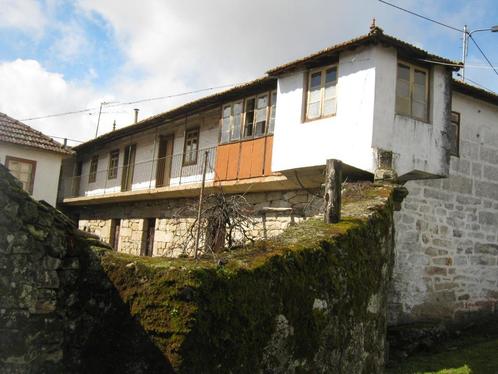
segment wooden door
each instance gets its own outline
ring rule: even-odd
[[[113,219],[111,223],[110,243],[115,251],[119,250],[118,249],[119,242],[120,228],[120,220],[118,219]]]
[[[173,136],[169,136],[165,137],[161,136],[159,141],[158,156],[156,175],[156,187],[169,186],[170,182],[172,164],[174,140]]]
[[[121,185],[121,191],[127,191],[131,190],[132,186],[134,169],[136,149],[136,144],[132,144],[125,147],[124,159],[123,164],[123,169]]]
[[[154,237],[155,231],[155,218],[149,218],[151,219],[147,219],[146,236],[144,248],[144,255],[147,256],[152,256],[153,252]]]

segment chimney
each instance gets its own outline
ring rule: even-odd
[[[116,121],[114,120],[112,130],[113,131],[117,130],[116,129]]]
[[[135,113],[135,123],[139,122],[138,121],[138,115],[139,109],[137,108],[134,109]]]
[[[67,138],[64,138],[63,147],[64,148],[68,147],[67,146]]]

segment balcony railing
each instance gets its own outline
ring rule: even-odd
[[[130,191],[144,191],[171,186],[177,186],[197,183],[201,183],[205,156],[207,153],[206,181],[213,181],[215,177],[216,147],[212,147],[198,150],[195,162],[190,162],[187,154],[178,154],[151,160],[136,162],[114,168],[99,169],[94,173],[89,173],[78,176],[64,177],[62,180],[63,198],[73,198],[87,196],[96,196],[113,194]],[[101,161],[108,163],[108,159]]]

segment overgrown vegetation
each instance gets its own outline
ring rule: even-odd
[[[482,341],[471,339],[464,341],[459,345],[450,346],[437,353],[421,353],[410,358],[398,366],[387,370],[386,374],[430,374],[434,373],[441,374],[494,374],[498,373],[498,338],[490,340]]]
[[[383,314],[370,311],[367,307],[372,297],[381,297],[392,258],[392,203],[384,197],[382,206],[369,205],[369,217],[347,218],[336,225],[326,225],[316,219],[293,227],[276,239],[257,243],[239,250],[224,253],[225,261],[216,265],[210,257],[196,261],[187,259],[139,258],[110,252],[103,257],[102,264],[105,272],[129,308],[131,316],[137,320],[150,338],[177,371],[190,373],[231,372],[241,373],[267,369],[273,372],[286,372],[292,368],[309,372],[356,372],[365,366],[368,373],[378,372],[383,355],[381,344],[385,319]],[[274,338],[276,317],[286,320],[281,338]],[[389,189],[376,188],[380,195],[389,196]],[[116,348],[116,360],[132,358],[121,356]]]

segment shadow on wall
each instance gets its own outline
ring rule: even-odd
[[[35,201],[22,189],[18,181],[10,173],[0,164],[0,373],[32,372],[161,373],[173,372],[170,362],[154,344],[138,322],[131,316],[129,306],[123,302],[118,291],[108,278],[100,262],[100,258],[109,248],[94,238],[77,230],[72,222],[64,215],[44,202]]]

